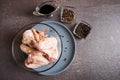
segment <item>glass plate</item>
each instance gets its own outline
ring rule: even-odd
[[[54,66],[55,66],[55,65],[59,60],[61,56],[62,50],[62,44],[60,36],[58,32],[51,26],[47,24],[43,23],[34,23],[30,24],[24,27],[18,31],[13,40],[12,45],[12,55],[16,63],[23,68],[29,71],[36,72],[43,72],[47,70],[48,70]],[[57,45],[58,49],[59,57],[57,61],[55,62],[49,63],[48,65],[42,66],[38,68],[27,68],[24,64],[24,62],[27,57],[27,55],[21,51],[20,46],[20,45],[22,42],[22,36],[24,31],[30,29],[33,28],[37,30],[47,30],[46,34],[49,36],[53,36],[57,39],[58,43]]]

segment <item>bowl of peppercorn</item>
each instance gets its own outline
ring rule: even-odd
[[[75,8],[71,6],[63,6],[61,9],[60,17],[60,21],[66,23],[73,23],[75,21],[76,15],[75,17],[76,11],[75,13]]]
[[[77,23],[74,28],[73,33],[76,37],[80,39],[85,38],[87,37],[90,32],[92,27],[91,26],[91,25],[84,21],[81,21]]]

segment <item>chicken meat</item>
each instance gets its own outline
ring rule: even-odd
[[[23,34],[23,36],[22,43],[27,45],[31,46],[31,40],[32,42],[35,38],[34,39],[34,35],[32,31],[32,30],[26,30]]]
[[[29,68],[37,68],[41,66],[49,64],[49,61],[43,56],[41,55],[44,53],[39,52],[35,53],[37,52],[30,54],[29,54],[27,59],[25,61],[25,66]]]
[[[46,30],[38,30],[40,31],[33,29],[29,29],[31,30],[26,30],[23,34],[22,44],[20,46],[21,50],[28,55],[28,57],[25,61],[25,66],[29,68],[35,68],[45,65],[49,64],[51,62],[55,62],[58,58],[58,52],[57,43],[57,39],[55,37],[51,36],[49,36],[45,34]]]

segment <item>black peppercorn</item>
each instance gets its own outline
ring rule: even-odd
[[[79,38],[86,38],[86,37],[90,32],[91,28],[90,25],[84,22],[80,22],[82,23],[77,24],[75,27],[73,32],[75,36],[77,36]]]
[[[72,23],[75,17],[75,15],[73,14],[75,14],[73,10],[72,9],[68,9],[64,8],[62,12],[61,19],[62,22],[71,23]]]

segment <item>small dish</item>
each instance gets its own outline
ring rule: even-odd
[[[75,8],[70,6],[63,6],[61,9],[60,18],[61,22],[67,23],[71,23],[75,22],[76,14]]]
[[[35,11],[33,11],[33,14],[37,16],[50,17],[52,17],[55,12],[59,9],[59,6],[57,2],[55,1],[48,1],[41,3],[41,4],[36,6]]]
[[[90,33],[91,29],[91,25],[84,21],[80,21],[82,22],[77,23],[74,28],[73,33],[75,36],[81,39],[82,38],[86,38],[89,33]]]

